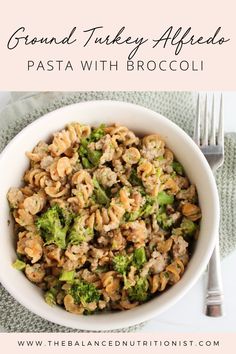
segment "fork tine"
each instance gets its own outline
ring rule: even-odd
[[[218,138],[217,140],[218,144],[218,145],[222,145],[223,147],[224,143],[224,126],[223,103],[223,95],[221,92],[220,108],[219,121]]]
[[[215,96],[213,92],[212,103],[212,109],[211,126],[211,130],[210,141],[210,145],[215,145],[216,143],[216,135],[215,118]]]
[[[198,94],[197,103],[197,112],[195,121],[194,130],[193,139],[197,145],[200,145],[200,94]]]
[[[202,145],[208,145],[208,97],[206,93],[205,103],[204,118],[204,129],[203,136]]]

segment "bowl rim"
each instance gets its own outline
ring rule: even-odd
[[[177,134],[183,137],[187,144],[191,145],[194,152],[200,159],[209,178],[212,189],[212,197],[214,200],[214,219],[215,221],[212,232],[212,236],[208,245],[208,251],[205,257],[199,267],[192,276],[191,281],[190,279],[186,285],[179,290],[177,295],[169,300],[163,305],[157,309],[133,316],[135,309],[123,312],[124,313],[129,313],[131,316],[120,319],[118,319],[119,325],[115,321],[119,316],[115,316],[116,312],[108,315],[115,318],[114,321],[108,321],[99,325],[94,325],[93,322],[84,324],[83,321],[78,321],[78,325],[71,321],[63,319],[62,316],[53,316],[49,315],[33,304],[28,302],[21,294],[17,292],[4,276],[4,272],[0,271],[0,280],[5,289],[21,304],[35,314],[47,320],[60,325],[78,329],[95,331],[100,330],[114,330],[135,325],[142,322],[149,320],[159,315],[171,307],[177,302],[191,289],[201,276],[208,263],[216,242],[220,215],[219,199],[215,179],[211,170],[203,154],[188,134],[175,123],[161,114],[153,110],[137,104],[114,100],[93,100],[91,101],[85,101],[64,106],[47,113],[41,116],[22,129],[7,145],[2,151],[0,155],[0,165],[10,149],[15,143],[19,139],[32,127],[38,124],[49,119],[59,112],[67,111],[69,109],[76,109],[77,107],[97,105],[101,107],[108,104],[114,106],[119,105],[136,110],[141,111],[145,114],[155,116],[163,120],[167,124],[173,127]],[[154,299],[145,304],[140,305],[136,308],[143,307],[155,299]],[[173,286],[176,288],[178,283]]]

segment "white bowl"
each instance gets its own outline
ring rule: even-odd
[[[201,275],[206,267],[215,244],[219,220],[219,203],[217,189],[213,175],[204,157],[192,140],[183,130],[163,116],[140,106],[116,101],[93,101],[76,104],[62,108],[45,115],[23,129],[8,145],[0,156],[0,226],[1,234],[0,257],[1,266],[0,279],[4,287],[11,293],[14,298],[31,311],[48,320],[58,324],[84,330],[111,330],[133,325],[150,319],[158,315],[177,302],[191,288]],[[12,223],[8,225],[10,216],[6,194],[10,187],[19,185],[24,172],[28,166],[28,161],[24,153],[31,150],[40,140],[46,140],[51,137],[52,133],[61,129],[68,123],[73,121],[77,121],[94,126],[104,123],[106,124],[119,123],[126,126],[138,134],[143,135],[154,133],[159,133],[165,140],[168,146],[183,165],[188,176],[197,188],[202,215],[200,232],[195,251],[181,280],[165,292],[150,301],[131,310],[90,316],[80,316],[69,313],[58,306],[52,308],[45,303],[40,289],[35,285],[29,282],[23,273],[12,268],[12,263],[16,258]]]

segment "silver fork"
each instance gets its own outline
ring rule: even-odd
[[[200,100],[200,95],[198,95],[197,110],[196,121],[195,119],[194,135],[193,139],[200,148],[202,152],[205,156],[214,174],[219,167],[223,164],[224,158],[224,139],[223,116],[223,97],[221,93],[219,118],[218,133],[216,131],[215,106],[215,99],[213,94],[211,115],[208,119],[208,99],[206,94],[203,122],[203,134],[201,134],[201,123]],[[208,265],[208,276],[206,300],[206,304],[205,315],[213,317],[218,317],[223,315],[223,290],[220,264],[219,243],[219,236],[216,245]]]

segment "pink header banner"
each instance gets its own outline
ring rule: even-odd
[[[234,0],[215,1],[211,0],[188,1],[184,0],[168,2],[149,0],[143,2],[122,0],[116,3],[105,0],[97,2],[85,2],[70,0],[65,2],[41,0],[39,4],[28,0],[17,1],[8,0],[1,9],[0,18],[0,64],[0,90],[7,90],[129,90],[236,90],[236,49],[235,10],[236,4]]]

